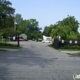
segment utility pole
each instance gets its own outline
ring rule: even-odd
[[[18,30],[16,20],[14,22],[14,31],[17,32],[16,39],[17,37],[17,45],[19,48],[20,44],[19,39],[19,35],[17,31]]]
[[[19,33],[18,36],[18,48],[20,46],[19,43]]]

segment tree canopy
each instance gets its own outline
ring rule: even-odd
[[[19,34],[23,33],[21,34],[25,33],[27,35],[28,39],[34,39],[32,38],[37,39],[42,38],[42,34],[40,30],[42,29],[38,27],[40,26],[39,25],[37,20],[35,19],[31,19],[25,20],[27,19],[24,20],[21,15],[22,14],[16,14],[15,16],[15,20],[16,24],[15,25],[17,33],[18,34]]]
[[[14,26],[14,16],[13,18],[15,10],[15,9],[11,7],[12,3],[6,0],[0,0],[0,35],[6,35],[4,36],[11,35],[9,33],[11,28],[12,31],[12,27]]]
[[[46,26],[44,29],[43,34],[45,34],[45,35],[54,37],[61,36],[62,39],[77,39],[78,37],[78,33],[79,23],[74,16],[69,16],[65,18],[61,21],[59,21],[55,24],[51,26],[50,24],[50,26]]]
[[[21,23],[21,29],[22,33],[23,33],[27,34],[28,38],[29,39],[31,39],[36,38],[34,39],[42,38],[42,34],[40,30],[42,29],[40,27],[39,29],[38,23],[39,22],[35,20],[37,19],[31,19],[27,20],[23,20]]]
[[[0,29],[7,27],[12,27],[14,25],[14,21],[13,14],[14,16],[15,9],[11,7],[12,3],[6,0],[0,0]]]
[[[28,36],[28,39],[34,39],[32,38],[37,39],[42,38],[42,34],[41,29],[39,26],[39,22],[35,19],[31,18],[33,19],[26,19],[24,20],[21,15],[22,14],[18,14],[18,13],[14,16],[15,9],[13,8],[12,7],[12,3],[10,1],[6,0],[0,0],[0,35],[9,36],[15,35],[15,33],[19,34],[24,33]],[[62,39],[77,39],[80,35],[78,32],[79,24],[78,20],[75,20],[77,19],[73,16],[69,16],[69,14],[67,17],[62,20],[57,22],[58,23],[52,24],[49,26],[45,26],[44,28],[43,35],[50,36],[55,37],[53,38],[60,36],[61,36]],[[16,24],[14,26],[14,22],[15,20]]]

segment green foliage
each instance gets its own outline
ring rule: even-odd
[[[72,33],[69,35],[67,35],[67,39],[70,39],[68,40],[73,39],[78,39],[78,37],[77,33]]]
[[[78,31],[77,36],[80,41],[80,33]]]
[[[22,32],[18,29],[17,31],[16,29],[16,34],[20,35],[21,33]]]
[[[14,28],[6,27],[8,28],[1,29],[0,31],[2,34],[0,35],[4,36],[8,36],[6,37],[11,36],[15,35],[15,33]]]
[[[18,14],[18,12],[15,16],[15,22],[18,26],[19,28],[20,26],[20,24],[23,19],[21,15],[22,14]]]
[[[14,16],[13,18],[15,10],[15,9],[11,7],[12,3],[10,1],[4,0],[0,0],[0,36],[11,36],[15,34],[13,33],[15,33],[13,28],[14,24]]]
[[[17,49],[21,48],[16,45],[10,44],[5,43],[7,44],[3,43],[0,43],[0,48],[9,48],[13,49]]]
[[[27,20],[22,20],[20,23],[20,29],[21,33],[26,33],[27,25],[28,24]]]
[[[43,34],[46,36],[50,36],[50,27],[49,26],[45,26]]]
[[[74,16],[69,16],[61,21],[59,31],[58,29],[59,35],[61,35],[62,38],[67,39],[77,39],[78,33],[77,35],[78,31],[77,31],[79,26],[79,22],[76,20]]]
[[[57,38],[58,33],[58,29],[55,29],[53,28],[50,35],[52,36],[50,37]]]
[[[57,29],[58,31],[58,25],[56,24],[52,25],[52,24],[49,26],[45,26],[44,29],[43,33],[45,36],[49,36],[56,37],[58,34]]]
[[[6,0],[0,0],[0,29],[2,29],[8,27],[13,27],[14,25],[14,20],[13,16],[15,11],[15,9],[11,7],[12,3]]]
[[[53,44],[49,44],[51,45],[47,45],[53,48]]]
[[[76,32],[77,32],[79,26],[79,22],[76,20],[74,16],[67,16],[69,17],[65,18],[61,21],[61,26],[67,26],[72,29],[71,30],[71,31]]]
[[[42,34],[40,30],[42,29],[38,27],[38,21],[35,20],[37,19],[30,19],[28,20],[23,20],[21,23],[21,30],[22,34],[24,32],[26,34],[27,34],[28,39],[31,39],[36,38],[34,39],[42,38]]]
[[[57,23],[53,25],[47,26],[44,28],[43,34],[47,36],[51,36],[55,38],[57,38],[57,36],[61,36],[62,39],[78,39],[79,37],[78,29],[79,25],[79,23],[75,18],[74,16],[69,16],[65,18],[61,21],[58,21]]]
[[[15,30],[16,34],[21,34],[21,29],[22,31],[21,25],[20,25],[23,20],[23,17],[22,19],[21,14],[17,14],[14,16],[15,22]]]
[[[38,27],[38,21],[36,21],[36,19],[23,20],[22,16],[20,15],[22,14],[17,14],[14,16],[15,9],[11,7],[12,3],[10,1],[4,0],[0,0],[0,37],[1,35],[6,36],[12,36],[16,34],[20,34],[23,33],[27,34],[28,38],[29,39],[33,39],[33,38],[37,39],[42,38],[42,34],[40,30],[42,29]],[[14,22],[15,20],[15,24]]]
[[[65,45],[64,47],[60,47],[60,49],[80,49],[80,46],[76,45]]]

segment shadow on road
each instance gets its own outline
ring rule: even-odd
[[[49,59],[45,58],[39,56],[42,54],[37,54],[34,52],[28,49],[24,49],[24,50],[15,51],[1,52],[0,55],[0,64],[4,63],[4,64],[8,65],[6,64],[10,65],[15,63],[16,64],[26,65],[31,66],[37,65],[41,67],[46,66],[47,66],[48,63],[49,65],[55,61],[55,59],[58,59],[56,58]]]
[[[9,80],[6,78],[7,74],[7,68],[5,67],[0,67],[0,80]]]

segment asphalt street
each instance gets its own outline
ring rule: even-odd
[[[73,74],[75,73],[80,74],[80,57],[75,57],[68,55],[65,53],[59,52],[59,51],[49,47],[50,46],[46,46],[50,43],[44,43],[32,41],[27,41],[29,42],[21,42],[20,44],[23,48],[19,50],[15,50],[3,52],[0,52],[0,80],[73,80]],[[16,44],[14,41],[13,44]]]

